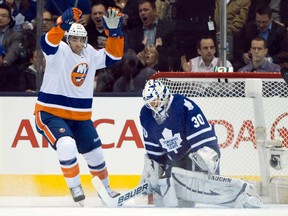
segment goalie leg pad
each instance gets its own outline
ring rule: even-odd
[[[209,175],[205,173],[201,172],[197,172],[185,170],[180,168],[172,167],[172,176],[174,183],[176,191],[176,196],[181,199],[198,203],[209,204],[213,204],[226,206],[231,207],[241,207],[241,204],[244,208],[249,207],[261,207],[261,201],[258,195],[254,191],[252,186],[243,180],[226,177],[218,175]]]

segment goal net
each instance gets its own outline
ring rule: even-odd
[[[178,93],[186,96],[192,99],[200,106],[210,123],[214,125],[221,152],[220,174],[243,179],[253,183],[260,194],[267,199],[269,203],[288,203],[288,86],[283,79],[280,73],[211,73],[161,72],[153,75],[151,78],[160,80],[169,88],[172,93]]]

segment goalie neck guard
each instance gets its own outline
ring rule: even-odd
[[[71,26],[71,27],[68,32],[65,32],[66,40],[67,44],[69,44],[70,46],[69,40],[69,36],[73,36],[86,38],[85,39],[84,47],[88,46],[87,45],[88,36],[87,38],[87,32],[85,28],[82,24],[78,23],[73,23]]]
[[[148,82],[146,83],[142,93],[143,99],[145,103],[145,106],[153,111],[153,116],[158,123],[161,124],[168,117],[167,112],[168,103],[171,96],[169,89],[162,83],[160,81],[156,80],[148,80]]]

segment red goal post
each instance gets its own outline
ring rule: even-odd
[[[221,174],[233,177],[244,179],[255,184],[258,191],[270,203],[288,203],[288,86],[285,82],[280,73],[272,73],[268,72],[262,73],[257,72],[255,73],[223,73],[215,72],[209,73],[187,72],[159,72],[152,75],[151,79],[156,79],[161,81],[166,84],[172,93],[179,93],[191,98],[198,103],[209,120],[210,123],[214,125],[222,155],[220,169]]]

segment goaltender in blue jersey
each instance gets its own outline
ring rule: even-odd
[[[172,207],[179,206],[192,207],[197,203],[224,205],[232,207],[261,207],[262,203],[260,199],[253,189],[252,185],[242,180],[219,176],[220,153],[218,142],[213,125],[210,124],[199,106],[192,100],[179,94],[171,94],[168,88],[161,82],[157,80],[148,80],[142,93],[145,106],[142,107],[140,114],[140,120],[143,130],[143,136],[146,153],[144,159],[144,167],[141,179],[141,183],[149,183],[150,188],[146,194],[153,193],[156,206],[167,206]]]
[[[206,146],[209,147],[214,154],[216,162],[220,159],[220,154],[217,137],[215,133],[214,127],[210,125],[204,114],[198,105],[193,101],[179,94],[170,94],[168,88],[164,86],[158,81],[154,81],[150,80],[147,85],[143,93],[143,96],[146,103],[141,111],[140,118],[143,129],[144,142],[148,157],[156,161],[163,166],[169,161],[178,161],[186,157],[191,153],[196,152]],[[215,167],[211,167],[212,171],[218,173],[218,163],[215,162]],[[154,100],[159,92],[159,101]],[[192,165],[186,164],[188,166]]]

